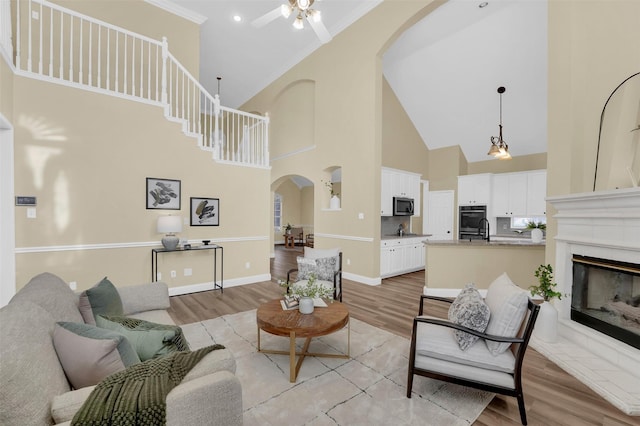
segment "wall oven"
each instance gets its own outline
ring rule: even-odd
[[[459,206],[459,240],[486,239],[487,235],[486,234],[487,230],[483,219],[486,219],[486,206],[482,205],[477,206]]]

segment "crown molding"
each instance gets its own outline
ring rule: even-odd
[[[164,10],[168,12],[176,15],[183,18],[191,21],[199,25],[203,24],[208,18],[205,16],[193,11],[178,5],[168,0],[143,0],[146,2]]]

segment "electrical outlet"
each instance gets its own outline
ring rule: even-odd
[[[32,13],[32,18],[35,20],[39,20],[39,12],[34,10],[32,10],[31,15]]]
[[[69,286],[71,290],[77,290],[77,282],[73,281],[71,282],[69,282]]]
[[[171,278],[176,278],[177,276],[177,274],[175,270],[172,270],[170,273]]]
[[[245,268],[248,269],[250,269],[250,262],[246,262],[245,264]]]
[[[156,280],[159,281],[161,281],[162,280],[162,276],[161,272],[157,272],[156,276]]]
[[[27,218],[34,219],[35,219],[37,215],[36,212],[36,208],[34,207],[29,207],[26,212],[27,216]]]
[[[347,265],[349,265],[351,264],[351,260],[349,259],[347,259],[347,263],[346,261]]]
[[[358,219],[360,219],[360,220],[364,219],[364,213],[359,213],[358,215]]]
[[[185,268],[184,270],[184,274],[185,278],[187,276],[192,276],[193,270],[192,272],[192,268]]]

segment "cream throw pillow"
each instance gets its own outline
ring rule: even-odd
[[[491,315],[485,333],[488,334],[506,337],[515,337],[519,331],[524,317],[527,310],[528,298],[527,292],[514,284],[505,272],[490,285],[486,295],[485,302],[490,309]],[[486,340],[487,347],[493,355],[498,355],[506,350],[510,347],[511,343],[498,342]]]

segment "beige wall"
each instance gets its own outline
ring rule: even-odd
[[[67,0],[55,0],[51,2],[64,7],[151,38],[155,40],[161,41],[163,36],[167,38],[170,51],[197,80],[199,72],[200,26],[192,21],[179,17],[142,0],[128,0],[124,2],[109,0],[93,0],[89,1]]]
[[[551,196],[592,191],[601,110],[611,92],[626,78],[640,70],[640,50],[637,45],[640,38],[640,2],[624,0],[599,1],[549,0],[549,30],[548,145],[548,166],[547,193]],[[554,212],[549,204],[547,234],[552,237],[557,231],[556,221],[552,219]],[[548,246],[546,258],[548,263],[555,264],[555,247],[551,242]]]
[[[270,143],[274,151],[289,156],[273,161],[271,178],[273,183],[283,176],[296,174],[305,176],[314,182],[315,201],[314,226],[317,247],[341,247],[346,258],[351,258],[351,265],[344,265],[347,272],[371,278],[379,276],[380,190],[380,175],[383,107],[382,103],[383,83],[380,58],[389,43],[401,32],[401,28],[426,14],[435,4],[428,1],[411,2],[384,2],[334,38],[332,42],[324,45],[245,104],[242,109],[265,111],[271,113],[279,106],[280,99],[286,96],[289,103],[288,120],[307,120],[307,116],[297,112],[313,111],[313,142],[306,145],[310,150],[296,152],[288,144],[292,137],[291,129],[273,127],[270,136]],[[328,195],[319,182],[328,178],[328,169],[335,166],[342,167],[341,211],[328,211]],[[287,94],[297,82],[313,82],[314,92],[303,98]],[[358,219],[358,213],[363,213],[365,219]]]
[[[426,285],[431,288],[443,288],[458,289],[463,287],[468,283],[474,283],[478,288],[485,289],[502,273],[506,272],[514,283],[525,289],[535,284],[534,272],[545,259],[545,246],[503,246],[497,245],[480,247],[472,245],[427,245],[427,274]]]
[[[13,117],[13,83],[14,79],[12,71],[9,66],[1,56],[0,59],[0,112],[4,115],[7,120],[12,121]]]
[[[429,169],[429,151],[387,81],[383,78],[382,103],[382,143],[381,158],[382,166],[408,171],[420,174],[425,180]]]
[[[161,112],[153,107],[126,104],[110,98],[96,102],[94,96],[18,78],[11,84],[4,63],[0,69],[0,111],[16,124],[16,194],[38,195],[38,219],[27,221],[23,210],[16,209],[17,247],[23,251],[18,255],[18,287],[35,272],[51,270],[86,287],[104,275],[117,274],[130,283],[148,280],[149,249],[117,249],[53,252],[33,252],[36,248],[60,245],[119,243],[159,240],[154,230],[155,212],[141,208],[144,177],[149,176],[180,178],[187,189],[183,194],[183,212],[187,196],[221,196],[221,227],[188,229],[188,238],[226,239],[225,271],[228,278],[268,272],[268,261],[271,208],[269,183],[289,174],[303,175],[314,181],[314,228],[318,247],[340,246],[351,263],[344,270],[370,278],[379,275],[379,217],[380,167],[383,163],[385,131],[402,125],[383,121],[394,113],[385,107],[385,87],[380,68],[380,55],[402,30],[434,8],[436,2],[384,2],[246,103],[245,110],[274,112],[290,89],[302,87],[305,95],[287,97],[287,118],[312,117],[312,142],[288,147],[286,129],[272,129],[271,140],[274,151],[291,155],[274,161],[272,173],[215,165],[188,141],[184,150],[178,125],[144,126],[147,119],[154,121]],[[555,195],[591,190],[599,114],[609,93],[625,78],[639,69],[640,2],[621,1],[549,1],[549,87],[548,194]],[[432,190],[457,188],[456,176],[502,166],[498,161],[467,164],[458,146],[427,152],[427,176]],[[342,166],[342,210],[326,212],[327,191],[318,184],[332,166]],[[117,9],[109,9],[106,2],[67,2],[97,9],[118,25],[128,25]],[[37,124],[68,137],[62,142],[43,141]],[[162,26],[178,33],[169,36],[170,49],[176,54],[177,34],[194,35],[166,23]],[[105,125],[84,106],[113,115]],[[542,158],[523,159],[523,167],[538,168]],[[547,251],[547,262],[555,261],[552,242]],[[43,174],[42,187],[36,187],[36,172]],[[259,236],[252,243],[235,237]],[[36,171],[26,163],[46,164]],[[550,219],[549,234],[555,234],[555,223]],[[149,6],[140,1],[131,10]],[[65,99],[64,104],[46,99]],[[309,151],[292,152],[301,146]],[[173,143],[181,147],[177,155]],[[395,119],[404,123],[401,113]],[[361,211],[366,218],[356,219]]]
[[[510,160],[504,161],[492,159],[483,161],[468,163],[467,168],[467,174],[492,173],[505,173],[522,171],[546,169],[546,153],[541,153],[539,154],[534,154],[514,157]]]
[[[269,193],[268,170],[233,167],[214,163],[209,152],[199,150],[194,139],[183,136],[180,124],[165,121],[161,108],[41,82],[16,76],[14,89],[15,141],[15,189],[17,195],[32,195],[38,198],[37,219],[27,219],[25,207],[16,207],[17,285],[20,289],[32,275],[48,270],[68,281],[77,281],[80,289],[90,286],[105,275],[112,277],[120,285],[150,281],[151,246],[160,242],[155,227],[158,216],[172,213],[189,218],[189,197],[220,198],[220,227],[184,227],[179,237],[197,241],[205,239],[221,242],[225,249],[225,278],[229,280],[269,273],[268,253]],[[171,280],[168,273],[163,273],[163,280],[174,286],[200,283],[211,279],[211,257],[204,259],[205,254],[195,253],[188,255],[162,255],[161,266],[179,271],[179,278]],[[181,211],[146,210],[145,195],[145,177],[179,179],[182,185]],[[184,268],[193,268],[193,277],[180,277]],[[87,249],[95,245],[99,247],[95,250]]]

